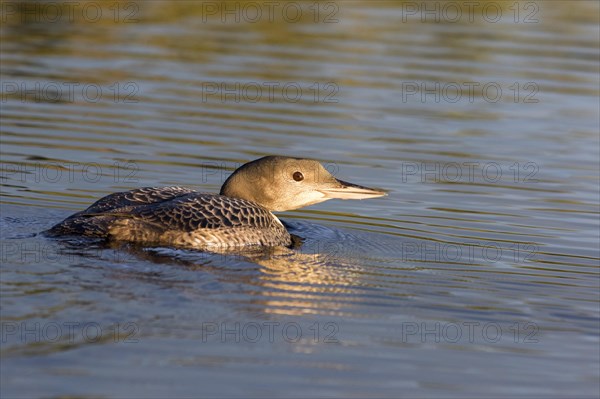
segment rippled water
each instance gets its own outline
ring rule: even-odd
[[[424,3],[351,1],[299,3],[269,11],[265,3],[166,2],[21,3],[2,1],[2,83],[2,216],[1,221],[2,397],[188,397],[199,396],[253,397],[474,396],[598,397],[599,389],[599,42],[597,1],[491,2],[486,10],[459,2]],[[105,247],[90,242],[49,240],[38,233],[109,192],[149,185],[181,185],[216,192],[229,173],[242,163],[267,154],[280,154],[320,159],[338,178],[389,190],[388,197],[366,201],[333,201],[280,215],[292,232],[305,239],[301,246],[245,256],[226,256],[162,248]]]

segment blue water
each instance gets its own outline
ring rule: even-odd
[[[226,14],[221,2],[94,2],[83,16],[83,3],[55,20],[51,8],[2,2],[1,203],[0,233],[1,397],[69,397],[599,397],[599,291],[599,7],[591,1],[499,2],[500,20],[459,2],[436,3],[440,8],[427,15],[421,3],[345,1],[295,4],[303,13],[298,19],[276,7],[271,21],[263,3],[229,2],[232,13]],[[182,185],[214,193],[237,166],[270,153],[319,159],[337,178],[388,190],[388,196],[365,201],[333,201],[278,215],[303,242],[301,246],[243,255],[221,255],[165,248],[143,248],[81,240],[54,240],[37,234],[108,193],[145,186]],[[250,9],[258,3],[263,13],[254,23]],[[454,21],[453,5],[460,5],[461,17]],[[94,6],[102,11],[97,22],[91,14]]]

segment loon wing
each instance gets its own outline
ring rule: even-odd
[[[200,229],[211,229],[245,227],[264,229],[273,228],[278,225],[282,226],[281,222],[268,210],[250,201],[209,193],[202,193],[195,192],[169,200],[146,206],[135,207],[132,211],[130,217],[137,220],[141,220],[154,225],[159,226],[163,229],[185,232],[191,232]]]
[[[146,243],[153,243],[200,248],[210,246],[234,246],[254,244],[267,245],[288,245],[290,240],[288,232],[278,219],[268,210],[250,201],[208,193],[200,193],[183,187],[166,187],[164,188],[145,188],[113,194],[101,199],[85,210],[69,217],[48,231],[49,235],[83,235]]]
[[[81,235],[103,237],[107,236],[109,225],[120,215],[130,215],[131,211],[139,206],[145,206],[172,200],[174,198],[196,192],[188,188],[175,186],[173,187],[146,187],[129,191],[113,193],[102,198],[94,203],[86,209],[70,216],[58,224],[49,229],[45,233],[52,236],[71,235]]]
[[[102,198],[83,211],[72,216],[78,215],[102,213],[139,205],[145,205],[159,203],[173,199],[187,194],[194,193],[194,190],[183,187],[174,186],[170,187],[146,187],[124,192],[119,192],[111,194]]]

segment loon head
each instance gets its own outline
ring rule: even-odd
[[[384,192],[339,180],[332,176],[319,162],[314,160],[279,156],[267,156],[245,164],[239,168],[226,180],[219,194],[252,201],[272,211],[283,211],[296,209],[336,198],[341,199],[363,199],[379,197],[386,195]]]

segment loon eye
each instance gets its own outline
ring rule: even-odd
[[[303,174],[300,172],[298,171],[293,174],[293,179],[298,182],[302,181],[304,178]]]

